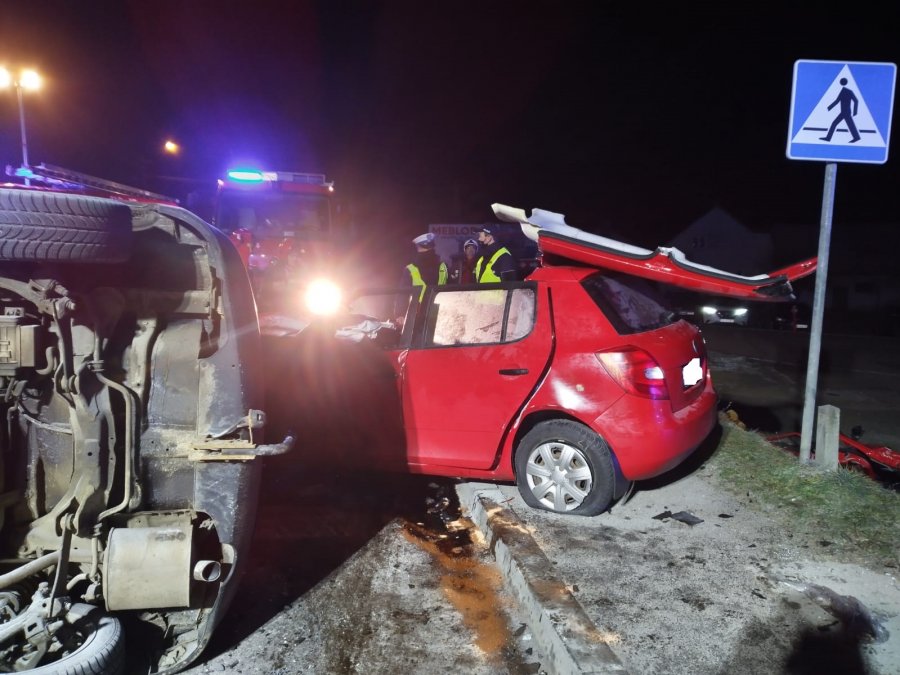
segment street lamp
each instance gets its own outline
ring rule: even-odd
[[[34,69],[22,69],[17,77],[5,67],[0,67],[0,89],[14,87],[17,93],[19,113],[22,153],[22,168],[29,169],[23,91],[35,91],[41,88],[42,81],[40,76]],[[30,181],[26,176],[25,184],[30,186]]]

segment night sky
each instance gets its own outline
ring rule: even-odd
[[[786,160],[785,153],[793,62],[798,58],[898,62],[897,24],[887,13],[887,3],[856,2],[828,11],[807,3],[795,10],[755,3],[647,3],[567,2],[159,2],[4,2],[0,6],[0,64],[36,66],[46,78],[44,91],[26,98],[30,158],[170,193],[213,182],[229,164],[254,162],[272,169],[326,172],[352,207],[355,220],[395,232],[421,231],[427,223],[490,221],[492,201],[564,212],[572,225],[647,246],[657,245],[716,205],[753,228],[808,222],[815,233],[820,211],[824,163]],[[894,139],[886,165],[840,165],[834,222],[900,222],[900,159]],[[0,93],[0,159],[5,164],[21,161],[15,95]],[[184,146],[180,158],[165,157],[159,148],[168,136]]]

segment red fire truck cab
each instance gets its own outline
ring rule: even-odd
[[[229,236],[238,249],[250,275],[258,300],[265,307],[280,304],[288,294],[305,289],[317,278],[331,276],[331,262],[333,250],[334,184],[326,180],[325,174],[318,174],[250,169],[232,169],[219,181],[213,218],[214,224]]]

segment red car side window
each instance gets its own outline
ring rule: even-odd
[[[535,301],[533,288],[522,288],[511,290],[442,290],[437,293],[429,310],[428,327],[425,343],[425,347],[440,346],[486,344],[495,344],[517,340],[527,335],[533,327]]]
[[[512,341],[520,339],[528,335],[534,325],[535,307],[535,297],[532,289],[514,289],[512,293],[507,324],[506,341]]]

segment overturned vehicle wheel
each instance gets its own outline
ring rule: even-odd
[[[13,261],[47,261],[66,262],[70,261],[113,262],[122,261],[127,256],[132,233],[130,208],[126,205],[99,198],[79,195],[47,192],[32,192],[15,189],[0,189],[0,260]]]
[[[118,619],[89,604],[81,603],[70,604],[66,599],[55,600],[51,609],[49,599],[39,591],[32,603],[19,614],[0,625],[0,672],[27,672],[34,675],[116,675],[122,672],[125,652],[122,625]],[[0,601],[4,613],[10,612],[15,603],[10,593],[1,592]]]

